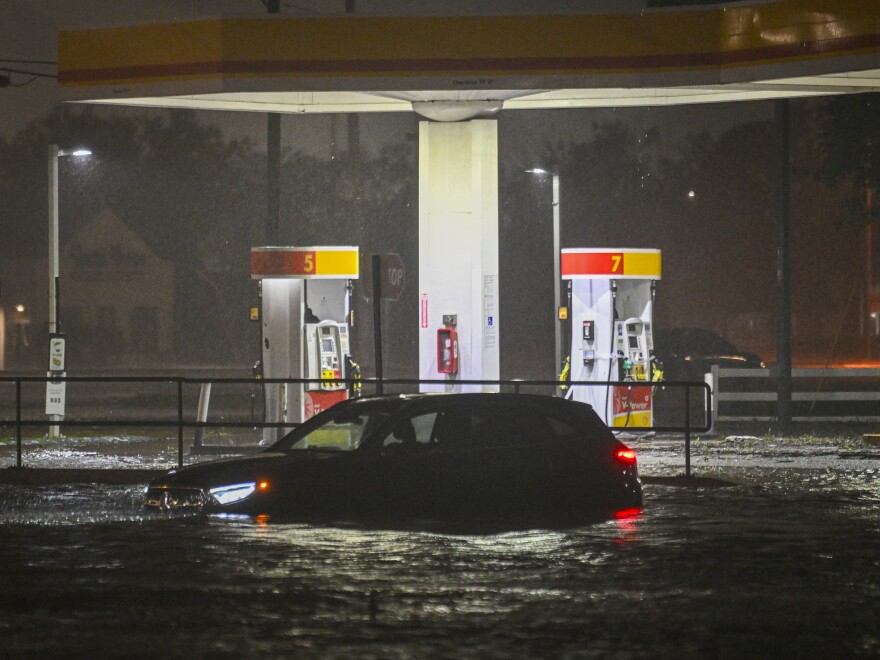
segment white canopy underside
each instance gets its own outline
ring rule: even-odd
[[[724,84],[670,87],[594,88],[542,90],[404,91],[247,91],[181,95],[91,99],[83,102],[121,105],[280,113],[407,112],[414,110],[432,118],[453,120],[491,114],[499,109],[532,109],[649,106],[793,98],[846,93],[880,91],[880,68],[862,71]],[[437,117],[431,117],[433,105],[436,111]]]

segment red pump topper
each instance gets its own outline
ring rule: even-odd
[[[453,327],[446,327],[437,330],[437,369],[439,373],[450,374],[457,374],[459,367],[459,347],[457,330]]]

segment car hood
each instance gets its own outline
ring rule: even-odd
[[[761,366],[761,361],[759,357],[750,353],[724,353],[722,354],[714,354],[702,356],[697,356],[696,359],[706,362],[724,364],[732,366],[740,366],[753,368],[757,368]]]
[[[205,488],[220,485],[255,480],[269,476],[282,466],[328,459],[334,457],[331,453],[302,451],[290,453],[266,452],[246,457],[222,459],[171,470],[152,482],[150,486],[163,487],[194,487]]]
[[[702,354],[697,352],[677,351],[669,351],[657,349],[654,354],[665,365],[677,361],[689,362],[693,364],[713,364],[750,367],[757,368],[761,366],[761,359],[755,354],[742,352],[732,353],[710,353]]]

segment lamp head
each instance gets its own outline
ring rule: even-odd
[[[66,156],[83,157],[92,155],[92,151],[88,149],[84,148],[76,148],[74,149],[59,149],[58,156]]]

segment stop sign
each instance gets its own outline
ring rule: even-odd
[[[381,298],[394,301],[399,299],[404,287],[405,269],[401,257],[395,253],[387,253],[379,255],[379,275],[381,279]],[[373,268],[371,259],[360,279],[360,283],[363,287],[362,292],[366,299],[372,298],[373,292]]]
[[[400,256],[395,253],[382,254],[381,262],[382,282],[382,297],[389,300],[398,300],[404,288],[404,280],[405,274],[404,265]]]

